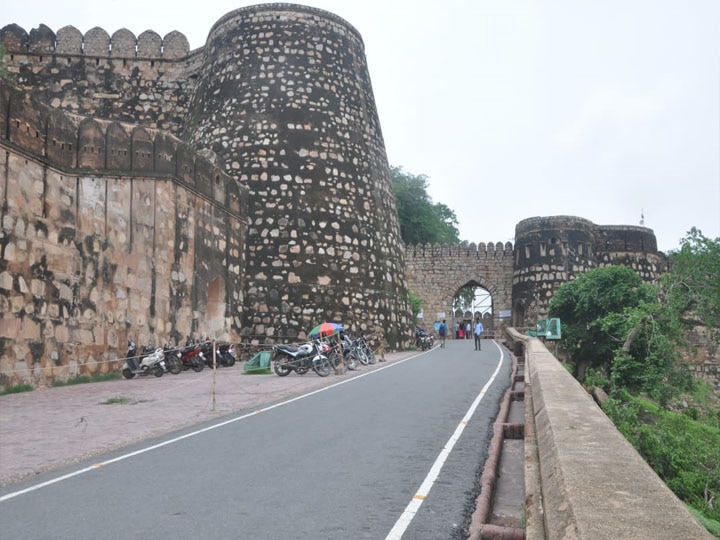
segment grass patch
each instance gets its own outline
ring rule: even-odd
[[[0,390],[0,395],[4,395],[20,393],[24,392],[33,391],[35,387],[29,384],[20,384],[18,385],[11,386],[1,391]]]
[[[82,375],[71,378],[66,381],[57,380],[53,381],[52,386],[57,387],[96,382],[101,382],[120,379],[122,374],[116,373],[105,373],[107,374],[102,374],[90,376],[86,375]]]
[[[125,404],[132,403],[134,400],[128,397],[122,396],[114,396],[116,397],[111,397],[109,398],[105,401],[100,404],[106,405],[119,404]]]
[[[691,506],[690,505],[686,505],[689,510],[702,525],[712,534],[717,538],[720,538],[720,522],[706,517],[700,512]]]
[[[691,506],[710,522],[720,522],[720,511],[714,503],[720,496],[720,428],[696,420],[683,412],[665,409],[643,397],[633,396],[625,392],[618,392],[604,404],[603,408],[616,426],[677,496]]]
[[[244,374],[253,375],[261,374],[266,375],[272,374],[272,370],[269,368],[251,368],[244,371]]]

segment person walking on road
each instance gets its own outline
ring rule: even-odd
[[[444,349],[445,345],[446,337],[448,328],[445,320],[443,320],[438,329],[438,331],[440,338],[440,347]]]
[[[475,322],[474,328],[475,350],[481,350],[481,335],[484,329],[482,324],[479,319]]]

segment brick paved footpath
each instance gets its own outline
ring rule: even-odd
[[[66,464],[76,462],[152,437],[157,436],[238,411],[248,410],[346,380],[412,356],[414,352],[385,353],[385,361],[342,374],[322,378],[311,372],[303,376],[292,373],[286,377],[244,374],[243,363],[217,370],[213,385],[213,370],[205,368],[200,374],[189,371],[176,375],[166,373],[160,379],[152,376],[50,388],[41,388],[28,392],[0,396],[0,486],[4,486]],[[124,403],[109,404],[114,398],[120,398]]]

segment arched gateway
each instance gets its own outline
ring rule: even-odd
[[[509,242],[505,243],[406,246],[406,277],[409,291],[421,299],[425,325],[432,325],[441,313],[451,323],[457,322],[452,313],[452,300],[458,289],[468,286],[485,288],[492,297],[492,319],[483,318],[483,324],[497,332],[505,326],[524,327],[534,326],[538,319],[547,316],[547,308],[554,292],[560,285],[593,268],[614,265],[623,265],[632,268],[647,282],[654,282],[663,271],[666,263],[664,254],[658,251],[655,235],[650,228],[624,225],[597,225],[583,218],[571,216],[530,217],[518,223],[515,229],[515,245]]]
[[[421,299],[425,322],[429,326],[443,313],[448,322],[459,322],[453,316],[452,301],[458,290],[466,286],[485,288],[490,293],[492,301],[492,320],[484,326],[496,329],[509,324],[512,304],[513,252],[513,245],[509,242],[503,245],[502,243],[447,245],[427,245],[407,246],[406,251],[406,271],[409,290]]]

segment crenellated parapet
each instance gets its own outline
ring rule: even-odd
[[[151,30],[146,30],[136,37],[129,29],[122,28],[111,34],[101,27],[94,27],[83,34],[73,26],[65,26],[54,33],[47,25],[42,24],[28,32],[17,24],[10,24],[0,29],[0,41],[9,55],[58,55],[84,57],[121,58],[139,58],[149,60],[175,60],[185,58],[190,54],[189,43],[185,35],[177,31],[172,31],[163,37]]]
[[[508,242],[504,244],[502,242],[490,243],[472,243],[464,242],[459,244],[428,244],[410,245],[405,247],[405,251],[407,259],[415,259],[441,257],[463,257],[479,259],[488,258],[492,259],[509,257],[512,258],[514,252],[512,243]]]
[[[188,105],[194,92],[195,76],[202,58],[202,50],[190,52],[186,37],[178,32],[171,32],[163,38],[153,31],[145,31],[137,37],[126,29],[121,29],[110,35],[102,28],[93,28],[83,35],[75,27],[67,26],[55,33],[43,24],[27,33],[19,25],[12,24],[0,29],[0,41],[6,50],[4,65],[9,76],[17,86],[54,108],[80,115],[142,125],[152,129],[161,129],[180,136],[189,115]]]

